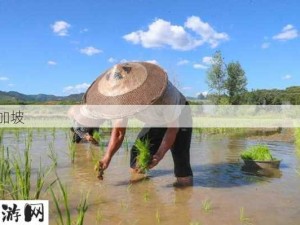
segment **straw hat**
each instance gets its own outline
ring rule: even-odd
[[[166,89],[168,81],[166,72],[160,67],[154,64],[145,62],[127,62],[129,63],[118,64],[106,71],[94,81],[85,94],[84,99],[85,104],[90,105],[133,105],[136,107],[129,107],[127,112],[105,112],[105,108],[103,106],[103,112],[99,112],[106,114],[106,117],[111,117],[116,118],[134,114],[149,105],[153,104],[162,96]]]

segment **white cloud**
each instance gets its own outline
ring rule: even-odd
[[[202,58],[202,62],[207,65],[211,65],[212,63],[212,57],[208,56],[206,56]]]
[[[1,76],[0,79],[0,81],[6,81],[10,79],[7,77]]]
[[[195,64],[192,66],[196,69],[207,69],[208,67],[202,64]]]
[[[262,49],[266,49],[270,47],[271,44],[268,42],[266,42],[262,44],[261,47]]]
[[[91,46],[81,49],[80,50],[81,53],[86,55],[91,56],[98,54],[102,52],[103,51],[92,46]]]
[[[108,60],[109,63],[114,63],[118,61],[114,58],[112,57],[111,56]]]
[[[158,19],[148,26],[148,30],[146,31],[140,30],[132,32],[123,36],[125,40],[134,44],[140,44],[146,48],[157,48],[161,47],[168,46],[175,50],[179,50],[184,51],[193,49],[204,44],[205,43],[209,43],[212,48],[217,47],[221,41],[228,40],[229,36],[225,33],[218,33],[207,23],[202,22],[199,17],[192,16],[187,19],[184,26],[173,25],[169,22],[162,19]],[[194,36],[186,30],[186,28],[190,29],[198,35]]]
[[[212,48],[213,48],[217,47],[220,43],[220,42],[229,40],[229,35],[223,32],[221,33],[219,33],[212,28],[208,23],[202,21],[200,17],[192,16],[188,18],[185,24],[185,26],[201,36],[203,41],[209,43]]]
[[[68,86],[63,89],[63,92],[69,94],[76,94],[80,93],[85,92],[90,85],[91,84],[83,83],[82,84],[78,84],[73,86]]]
[[[286,75],[281,78],[284,80],[289,80],[293,77],[289,74]]]
[[[159,65],[158,61],[156,60],[147,60],[146,62],[154,64]]]
[[[54,33],[58,35],[59,36],[67,36],[68,34],[68,30],[71,26],[70,24],[65,21],[57,21],[52,25],[51,26],[51,27]]]
[[[49,65],[53,66],[57,65],[57,62],[50,60],[46,63]]]
[[[7,85],[10,87],[12,87],[16,85],[12,83],[11,83]]]
[[[293,25],[289,24],[285,26],[280,33],[274,36],[273,35],[273,39],[283,41],[285,41],[297,38],[299,35],[297,30]]]
[[[177,64],[178,66],[185,65],[189,63],[189,60],[181,60],[177,62]]]

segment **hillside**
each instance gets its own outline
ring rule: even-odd
[[[42,103],[48,104],[46,103],[59,104],[69,104],[78,103],[82,100],[83,93],[77,94],[72,94],[68,96],[59,96],[43,94],[32,95],[28,95],[13,91],[6,92],[0,91],[0,104],[4,105],[7,104],[38,104]]]

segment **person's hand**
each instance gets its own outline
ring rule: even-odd
[[[149,169],[152,169],[154,167],[161,161],[164,156],[164,154],[158,151],[154,156],[153,154],[152,160],[149,165]]]
[[[111,158],[107,156],[105,156],[102,158],[103,159],[99,161],[99,166],[102,167],[100,168],[104,170],[108,168],[109,164],[110,164]]]

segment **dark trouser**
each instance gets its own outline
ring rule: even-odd
[[[193,175],[190,163],[190,147],[192,132],[192,127],[186,128],[179,128],[175,141],[171,149],[173,159],[174,163],[174,172],[176,177],[184,177]],[[137,139],[141,139],[143,142],[146,138],[150,140],[150,154],[153,156],[157,151],[161,143],[166,132],[167,128],[143,128],[138,135]],[[137,154],[137,150],[134,144],[131,150],[130,164],[131,168],[135,168]],[[186,112],[189,113],[191,112]]]

